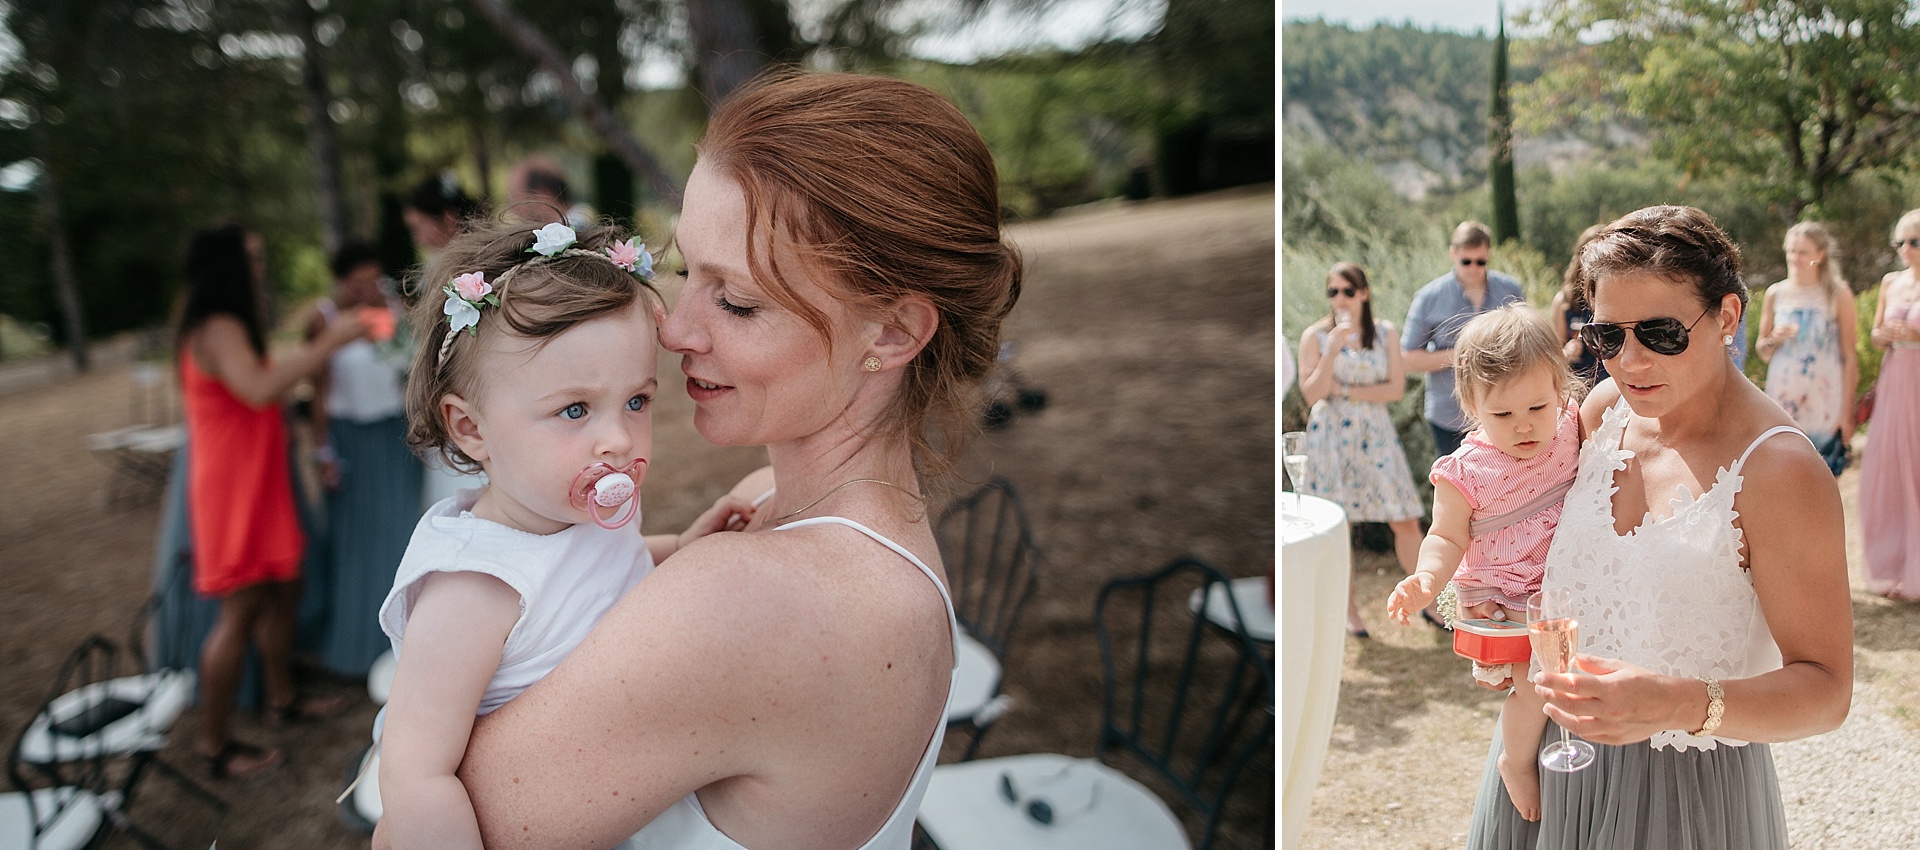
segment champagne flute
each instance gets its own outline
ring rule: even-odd
[[[1282,436],[1283,450],[1283,465],[1294,492],[1294,507],[1296,515],[1301,509],[1300,495],[1307,478],[1307,458],[1304,445],[1306,433],[1300,431],[1284,432]]]
[[[1569,671],[1577,647],[1578,625],[1574,615],[1571,592],[1564,587],[1532,593],[1528,601],[1529,631],[1534,654],[1545,672],[1562,673]],[[1595,760],[1595,750],[1588,742],[1570,739],[1567,730],[1561,727],[1561,740],[1543,749],[1539,756],[1541,766],[1557,772],[1574,772],[1588,767]]]

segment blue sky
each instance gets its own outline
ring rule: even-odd
[[[1335,22],[1344,22],[1355,28],[1364,28],[1380,22],[1399,23],[1410,21],[1424,29],[1443,29],[1469,33],[1476,31],[1493,32],[1498,15],[1498,0],[1449,0],[1445,2],[1430,0],[1281,0],[1282,20],[1321,18]],[[1506,4],[1508,12],[1527,4],[1527,0],[1510,0]]]

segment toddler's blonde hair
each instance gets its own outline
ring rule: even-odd
[[[1479,402],[1493,387],[1542,367],[1549,369],[1561,399],[1571,398],[1579,385],[1563,354],[1562,343],[1543,314],[1526,304],[1510,304],[1481,314],[1466,324],[1457,338],[1454,349],[1455,393],[1466,416],[1477,425]]]

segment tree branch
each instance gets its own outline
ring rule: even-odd
[[[469,0],[470,5],[519,49],[556,77],[563,97],[574,111],[596,129],[616,155],[633,171],[645,178],[656,194],[663,198],[678,197],[680,190],[678,184],[617,118],[608,107],[583,89],[573,74],[570,65],[557,47],[529,22],[520,17],[498,0]]]

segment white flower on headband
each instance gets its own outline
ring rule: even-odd
[[[456,276],[444,289],[447,297],[443,310],[450,324],[449,337],[465,329],[476,328],[482,306],[499,307],[499,296],[493,293],[493,287],[485,281],[483,272],[473,272]]]
[[[653,276],[653,259],[643,242],[637,248],[631,238],[613,244],[606,249],[609,259],[617,266],[633,274],[644,281],[650,281]]]
[[[569,247],[576,241],[576,235],[573,229],[566,224],[554,222],[532,232],[536,239],[535,244],[528,250],[546,257],[554,257]]]

